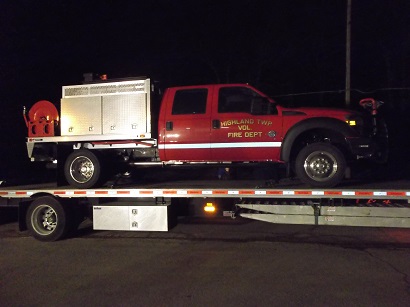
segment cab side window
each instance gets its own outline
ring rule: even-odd
[[[223,87],[219,89],[218,109],[218,113],[248,113],[254,115],[260,115],[277,114],[277,110],[273,104],[269,102],[267,98],[262,96],[249,88],[245,87]]]
[[[249,89],[244,87],[223,87],[219,90],[218,111],[220,113],[235,113],[239,112],[250,113],[253,96],[255,93]]]
[[[180,90],[176,91],[173,104],[172,111],[172,115],[197,114],[206,114],[206,106],[208,93],[208,89],[188,89],[186,90]]]

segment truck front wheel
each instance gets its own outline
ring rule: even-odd
[[[64,170],[64,174],[66,179],[69,184],[78,188],[85,188],[83,189],[91,188],[95,186],[99,183],[100,179],[101,171],[100,162],[96,155],[92,152],[88,150],[74,150],[68,157],[65,163]]]
[[[47,196],[43,197],[40,197],[33,201],[28,209],[26,216],[26,223],[29,233],[35,238],[41,241],[49,242],[58,240],[64,237],[68,233],[70,224],[68,220],[67,211],[59,201],[52,197]]]
[[[295,163],[295,170],[298,178],[309,185],[314,187],[327,188],[333,187],[342,181],[344,177],[346,169],[346,161],[344,156],[338,148],[328,143],[316,143],[309,145],[302,149],[297,156]]]

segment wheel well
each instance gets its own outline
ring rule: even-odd
[[[341,150],[344,155],[347,156],[348,152],[347,144],[346,143],[343,134],[337,131],[330,129],[320,128],[316,128],[305,131],[298,135],[292,145],[289,161],[294,162],[298,154],[302,148],[310,144],[320,142],[329,143],[335,146],[340,150]]]

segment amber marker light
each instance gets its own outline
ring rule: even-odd
[[[204,207],[204,211],[208,213],[213,213],[217,210],[216,209],[213,203],[206,203],[206,205]]]

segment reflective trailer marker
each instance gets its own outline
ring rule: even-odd
[[[214,205],[212,204],[214,203],[206,203],[205,208],[204,206],[204,211],[210,213],[212,213],[216,211],[216,209]]]

